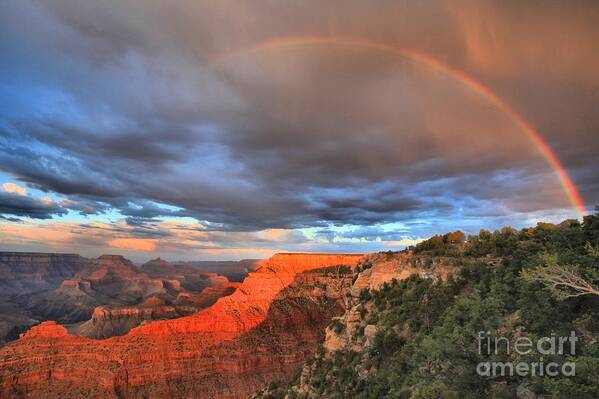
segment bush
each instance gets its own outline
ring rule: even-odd
[[[330,327],[337,335],[338,335],[342,333],[345,329],[345,324],[343,324],[339,319],[335,319],[331,322]]]
[[[365,288],[364,288],[360,291],[359,298],[360,302],[364,303],[365,302],[371,299],[371,295],[369,290]]]

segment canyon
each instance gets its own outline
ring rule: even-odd
[[[0,252],[0,346],[18,338],[19,334],[42,321],[53,320],[64,324],[72,334],[101,338],[124,334],[134,327],[151,320],[175,318],[192,314],[211,305],[220,297],[231,294],[239,284],[222,275],[185,265],[174,265],[160,259],[152,260],[139,267],[120,255],[103,255],[96,259],[82,257],[75,254],[57,254]],[[237,271],[236,278],[258,261],[251,264],[230,262],[228,271]]]
[[[248,396],[270,381],[289,378],[324,339],[326,327],[333,318],[344,314],[347,293],[351,290],[353,270],[362,259],[362,255],[308,254],[282,254],[274,255],[243,280],[230,295],[222,296],[211,305],[190,315],[166,320],[147,321],[133,328],[125,334],[104,339],[94,339],[73,335],[73,331],[55,321],[46,321],[34,327],[0,350],[0,397],[116,397],[137,398],[146,397],[167,398],[171,397],[240,398]],[[118,320],[118,313],[106,315],[105,309],[97,307],[92,318]],[[161,287],[149,284],[144,286],[159,291]],[[73,279],[78,286],[84,279]],[[165,305],[155,302],[157,309]]]
[[[261,264],[263,260],[261,259],[242,259],[238,261],[181,261],[171,262],[172,266],[190,268],[205,272],[214,272],[226,277],[233,282],[241,282],[246,277],[248,273],[257,269]]]
[[[11,340],[16,339],[19,333],[38,323],[42,319],[25,307],[30,295],[40,292],[58,288],[63,281],[72,277],[84,268],[88,261],[87,259],[75,254],[52,254],[9,252],[0,252],[0,346]]]

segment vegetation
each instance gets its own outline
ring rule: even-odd
[[[547,264],[530,270],[524,270],[522,274],[527,281],[540,282],[545,286],[559,299],[565,299],[585,295],[590,295],[599,296],[599,289],[593,282],[598,280],[598,276],[596,268],[589,268],[581,270],[575,266],[563,266],[557,263],[556,256],[547,256],[548,260]],[[589,242],[587,249],[591,255],[597,257],[595,248]]]
[[[305,272],[307,274],[321,274],[324,276],[328,276],[345,275],[353,273],[351,267],[344,265],[339,265],[337,266],[331,266],[320,268],[312,269]]]
[[[595,215],[586,216],[583,222],[568,220],[557,225],[545,223],[518,231],[508,228],[493,232],[483,231],[467,240],[458,232],[432,238],[413,248],[415,253],[456,257],[459,271],[445,281],[416,277],[386,284],[378,291],[360,293],[359,300],[362,307],[372,309],[369,316],[376,324],[377,332],[367,350],[361,352],[341,351],[326,356],[321,353],[309,362],[313,370],[304,383],[310,386],[311,397],[338,398],[502,398],[542,396],[548,398],[598,398],[599,392],[599,208]],[[566,337],[574,330],[578,339],[574,355],[569,351],[543,356],[545,362],[575,362],[576,376],[514,375],[488,377],[477,373],[477,365],[487,362],[530,362],[540,358],[536,348],[530,353],[480,350],[476,337],[482,331],[493,337],[506,337],[512,343],[519,337],[528,337],[534,342],[554,334]],[[301,397],[306,392],[289,389],[298,384],[299,378],[268,393],[274,397]],[[336,331],[342,331],[342,326],[334,326]]]
[[[466,237],[464,233],[460,231],[456,231],[454,232],[448,233],[442,236],[436,235],[425,241],[418,243],[413,249],[414,253],[424,253],[437,256],[459,256],[463,247]]]

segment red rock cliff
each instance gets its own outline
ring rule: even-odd
[[[52,322],[47,322],[31,329],[18,340],[0,351],[0,397],[153,397],[243,398],[270,380],[288,378],[324,337],[324,328],[333,316],[338,316],[343,311],[342,300],[351,283],[351,274],[326,274],[321,268],[342,265],[354,266],[361,255],[293,254],[277,254],[249,276],[231,296],[221,298],[212,306],[188,317],[149,323],[134,329],[126,335],[105,340],[95,340],[69,335],[63,327]]]

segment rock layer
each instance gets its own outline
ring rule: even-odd
[[[58,287],[64,280],[72,277],[79,272],[88,264],[89,260],[78,255],[74,254],[54,254],[38,253],[16,252],[0,252],[0,292],[3,297],[12,294],[26,294],[46,289],[50,289]]]
[[[41,318],[24,304],[34,294],[58,288],[65,279],[70,279],[87,265],[89,260],[75,254],[54,254],[19,252],[0,252],[0,347],[7,342],[17,338],[19,334],[39,322]]]
[[[324,328],[332,318],[343,313],[343,299],[351,283],[351,275],[340,271],[339,265],[355,266],[361,255],[345,255],[277,254],[270,259],[259,269],[250,274],[232,295],[221,298],[212,306],[193,315],[177,319],[151,322],[133,329],[127,335],[99,341],[69,335],[65,328],[52,322],[43,323],[27,332],[19,340],[0,350],[0,397],[124,397],[128,398],[157,397],[243,398],[271,380],[288,378],[324,337]],[[337,273],[327,272],[337,269]]]
[[[349,386],[339,370],[339,363],[344,367],[348,366],[344,361],[351,362],[351,368],[363,379],[371,372],[377,368],[376,363],[359,362],[355,363],[347,357],[341,359],[340,355],[360,356],[362,360],[369,357],[380,327],[378,320],[380,312],[373,293],[379,290],[386,284],[407,279],[414,275],[424,279],[440,280],[458,271],[455,258],[435,257],[415,254],[409,251],[372,254],[365,256],[353,272],[352,284],[349,289],[344,314],[332,318],[332,322],[325,328],[325,337],[322,343],[322,350],[298,368],[299,378],[277,381],[280,383],[266,385],[260,390],[251,395],[251,399],[294,398],[318,399],[323,397],[319,389],[336,383]],[[336,392],[325,397],[337,398],[344,397],[341,393]],[[337,362],[337,369],[330,368]],[[334,381],[338,377],[340,381]]]
[[[54,320],[68,324],[72,333],[98,338],[124,334],[145,321],[186,316],[211,305],[220,297],[231,294],[239,283],[231,283],[224,276],[183,266],[175,266],[159,259],[147,263],[140,269],[124,257],[117,255],[104,255],[96,259],[84,258],[78,255],[6,252],[0,252],[0,326],[0,346],[19,337],[20,333],[43,320]]]
[[[190,268],[204,272],[214,272],[227,277],[230,281],[237,282],[242,282],[249,272],[254,271],[261,266],[264,260],[260,259],[244,259],[237,261],[199,261],[177,262],[172,263],[174,266]]]

